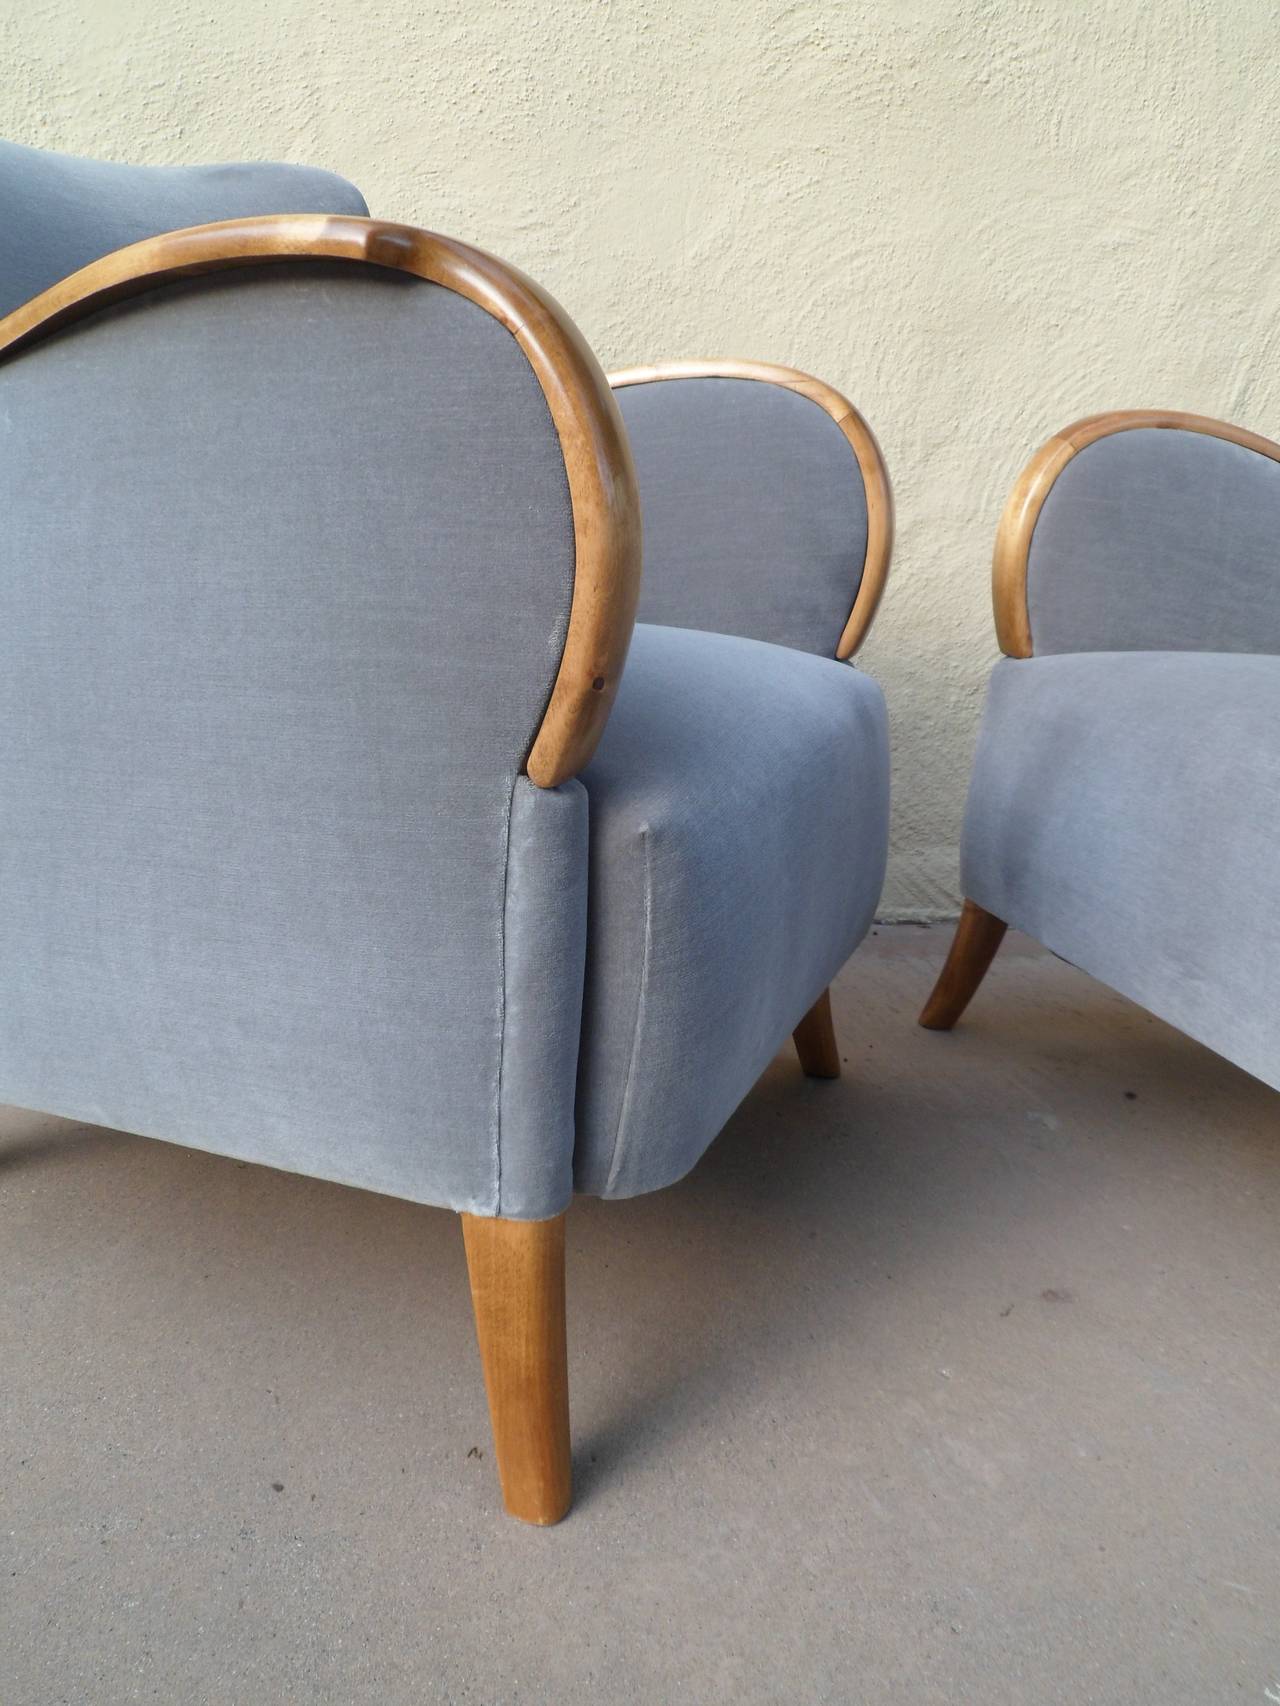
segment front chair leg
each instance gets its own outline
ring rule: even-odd
[[[1006,932],[1006,923],[966,898],[946,962],[918,1020],[922,1027],[937,1030],[950,1030],[964,1011],[988,970]]]
[[[500,1481],[507,1512],[523,1521],[541,1525],[555,1524],[568,1512],[572,1497],[565,1313],[564,1215],[541,1221],[520,1221],[461,1214],[478,1341],[483,1366]]]
[[[794,1030],[793,1037],[802,1070],[807,1076],[824,1079],[837,1079],[842,1073],[838,1046],[834,1030],[830,1001],[830,990],[826,989]]]

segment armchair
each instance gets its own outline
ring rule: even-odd
[[[1280,548],[1280,446],[1242,429],[1196,415],[1130,410],[1091,417],[1050,439],[1017,481],[1000,525],[994,561],[995,626],[1004,654],[991,679],[965,818],[961,862],[964,908],[949,957],[919,1022],[948,1030],[964,1012],[1010,923],[1266,1082],[1280,1089]]]
[[[112,247],[104,222],[58,243],[59,279],[19,258],[0,298],[0,500],[8,526],[0,580],[0,923],[9,971],[0,1018],[0,1098],[16,1103],[459,1211],[502,1485],[510,1512],[540,1524],[562,1517],[570,1500],[563,1216],[575,1189],[614,1198],[659,1188],[690,1169],[791,1031],[808,1073],[839,1073],[826,987],[869,927],[887,847],[888,739],[880,689],[843,662],[870,620],[889,558],[888,483],[870,430],[835,392],[783,369],[650,385],[620,374],[616,396],[563,310],[512,267],[448,238],[353,216],[350,185],[286,172],[207,223]],[[27,150],[0,150],[0,195],[22,237],[50,210],[10,178],[47,167]],[[142,168],[118,180],[130,238],[159,228],[171,205]],[[57,196],[70,228],[96,192]],[[651,533],[641,594],[640,503]],[[85,162],[53,164],[70,183]]]

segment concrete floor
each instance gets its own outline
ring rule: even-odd
[[[570,1325],[578,1504],[558,1530],[529,1531],[500,1515],[457,1226],[449,1214],[14,1111],[0,1125],[0,1694],[2,1705],[317,1702],[729,1702],[1184,1706],[1280,1700],[1280,1104],[1269,1090],[1024,941],[1010,938],[968,1020],[949,1038],[913,1025],[950,932],[903,927],[878,931],[839,981],[835,1010],[849,1065],[841,1084],[809,1083],[781,1056],[690,1180],[630,1204],[578,1203],[570,1218]]]

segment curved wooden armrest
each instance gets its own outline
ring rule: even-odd
[[[416,228],[345,215],[280,215],[232,220],[170,232],[117,250],[66,278],[0,320],[0,360],[107,305],[177,279],[284,260],[322,259],[397,270],[450,289],[493,316],[515,337],[541,384],[564,455],[575,535],[575,576],[566,642],[551,695],[527,759],[527,774],[538,786],[552,787],[576,774],[590,757],[606,722],[628,649],[640,586],[640,518],[634,471],[622,421],[603,374],[578,330],[555,301],[515,268],[471,246]]]
[[[1022,659],[1033,655],[1027,588],[1029,554],[1034,531],[1047,496],[1064,468],[1080,450],[1102,438],[1132,429],[1172,429],[1215,437],[1237,444],[1280,462],[1280,445],[1230,423],[1195,414],[1161,410],[1117,410],[1085,417],[1055,434],[1035,454],[1015,482],[998,526],[993,561],[992,591],[997,639],[1003,654]]]
[[[892,550],[894,527],[893,498],[887,468],[877,441],[867,421],[848,399],[824,381],[789,367],[757,361],[725,359],[666,361],[614,371],[608,378],[613,389],[652,382],[683,379],[720,378],[751,380],[776,385],[808,397],[828,414],[848,440],[862,478],[867,510],[866,552],[855,599],[834,654],[843,661],[853,656],[867,635],[883,594]]]

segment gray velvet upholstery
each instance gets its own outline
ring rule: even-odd
[[[616,393],[634,453],[645,523],[645,564],[639,615],[646,622],[737,634],[832,657],[860,585],[867,544],[867,505],[860,470],[848,440],[824,409],[807,397],[772,383],[746,379],[688,378],[623,386]]]
[[[791,1031],[867,932],[882,886],[887,845],[888,757],[886,711],[879,687],[848,665],[743,638],[638,624],[624,678],[601,745],[582,777],[590,800],[591,842],[587,988],[579,1080],[576,1179],[579,1190],[624,1197],[671,1183],[694,1164]]]
[[[522,773],[565,649],[577,549],[564,456],[541,387],[515,339],[497,319],[448,290],[384,269],[299,259],[167,284],[89,316],[0,360],[0,730],[1,1100],[471,1212],[536,1220],[562,1211],[574,1186],[618,1196],[668,1183],[689,1168],[865,932],[882,883],[887,837],[887,734],[880,690],[846,666],[747,638],[642,626],[601,748],[582,779],[542,791]],[[659,563],[649,574],[694,624],[758,627],[790,646],[831,651],[856,589],[866,522],[853,452],[816,404],[759,384],[669,390],[675,435],[648,468]],[[364,211],[342,180],[288,168],[132,170],[0,146],[0,314],[107,250],[166,228],[258,211]]]
[[[303,261],[168,286],[92,317],[0,364],[0,510],[6,521],[0,572],[0,938],[5,944],[5,1000],[0,1006],[0,1099],[457,1208],[532,1217],[556,1213],[568,1199],[585,910],[585,796],[577,784],[544,796],[519,776],[560,660],[572,592],[574,541],[563,457],[540,386],[515,340],[492,316],[447,290],[386,271]]]
[[[117,248],[170,230],[250,215],[289,213],[368,214],[364,199],[352,185],[334,174],[309,168],[275,164],[143,167],[79,158],[0,141],[0,318],[63,278]]]
[[[963,892],[990,911],[1279,1089],[1280,1083],[1280,657],[1235,652],[1096,652],[1002,661],[993,672],[966,817],[962,862]]]
[[[1049,492],[1035,528],[1028,563],[1028,602],[1035,655],[1096,650],[1280,652],[1280,464],[1257,452],[1213,436],[1180,430],[1147,428],[1118,432],[1089,444],[1068,462]]]

